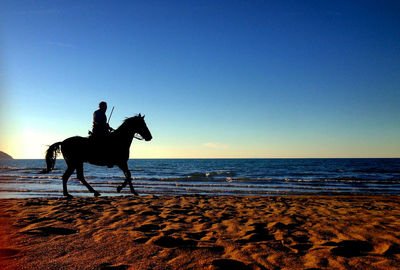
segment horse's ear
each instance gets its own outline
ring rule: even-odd
[[[143,115],[142,117],[144,120],[145,116],[145,115]]]
[[[141,117],[141,116],[140,112],[138,116]]]

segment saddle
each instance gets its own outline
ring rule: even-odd
[[[105,138],[112,134],[114,131],[114,129],[113,129],[109,131],[104,130],[98,131],[96,132],[88,130],[89,139],[90,138]]]
[[[88,134],[89,144],[93,146],[98,149],[103,149],[108,143],[108,139],[109,139],[112,132],[108,132],[107,134],[103,134],[95,133],[91,131],[88,131]],[[106,165],[109,169],[110,168],[114,167],[115,164],[111,163],[106,163]]]

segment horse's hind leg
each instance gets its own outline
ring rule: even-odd
[[[66,166],[68,166],[66,171],[65,172],[62,177],[63,183],[63,195],[67,197],[67,198],[71,198],[73,196],[69,194],[67,190],[67,183],[69,178],[72,174],[74,172],[75,168],[69,165]]]
[[[94,196],[100,196],[100,193],[94,190],[86,180],[85,181],[83,170],[83,163],[77,166],[77,177],[87,188],[90,192],[94,193]]]
[[[124,183],[120,186],[117,187],[117,192],[120,192],[127,184],[128,182],[130,189],[131,193],[135,195],[139,195],[138,194],[135,190],[132,184],[132,181],[131,174],[126,163],[118,165],[118,167],[124,172],[125,178],[126,176]]]

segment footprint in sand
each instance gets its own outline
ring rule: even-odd
[[[57,227],[53,227],[50,226],[46,227],[41,227],[32,229],[25,231],[24,232],[24,233],[34,235],[41,236],[60,235],[69,235],[74,234],[78,232],[78,230],[67,228]]]
[[[329,242],[324,244],[326,246],[337,246],[334,248],[330,250],[332,254],[337,256],[348,257],[348,258],[353,257],[363,256],[367,255],[367,253],[373,250],[373,245],[370,243],[366,241],[356,240],[345,240],[337,243],[333,242]]]
[[[192,238],[196,240],[199,240],[203,238],[204,236],[205,238],[206,232],[194,232],[192,233],[187,233],[185,234],[189,237],[187,238]]]
[[[145,224],[139,227],[134,229],[134,230],[138,231],[145,232],[157,231],[162,229],[166,226],[165,225],[149,224]]]
[[[172,214],[183,214],[185,215],[192,211],[192,209],[173,209],[169,212]]]
[[[302,253],[310,249],[313,245],[310,243],[297,243],[299,244],[295,244],[288,247],[291,247],[289,248],[295,251],[297,253]]]
[[[251,242],[257,242],[273,240],[275,239],[273,235],[270,235],[268,229],[267,231],[266,226],[267,224],[263,223],[255,223],[251,225],[254,229],[247,232],[246,231],[246,236],[243,237],[243,238],[236,241],[237,243],[241,243],[243,244]]]
[[[271,226],[272,229],[277,230],[286,231],[290,231],[294,230],[300,226],[299,224],[293,223],[286,224],[279,222],[277,222]]]
[[[169,236],[156,236],[151,239],[148,243],[152,243],[159,246],[168,248],[183,247],[187,248],[190,247],[195,247],[197,246],[197,242],[193,240],[186,240]]]

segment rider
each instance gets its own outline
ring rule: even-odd
[[[107,103],[103,101],[102,100],[99,104],[99,109],[94,112],[93,115],[93,119],[92,134],[96,136],[98,135],[103,136],[107,135],[111,131],[113,130],[109,125],[107,122],[106,112],[107,108]]]

